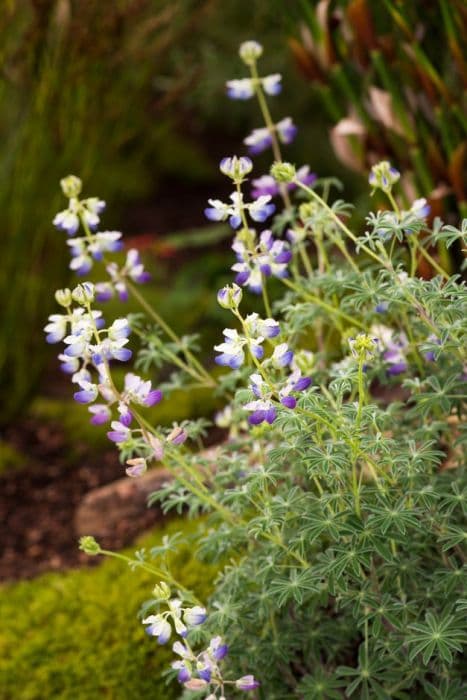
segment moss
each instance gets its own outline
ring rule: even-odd
[[[59,398],[37,397],[32,403],[29,412],[31,416],[44,422],[50,422],[57,423],[62,426],[69,440],[69,449],[73,449],[74,442],[92,445],[94,449],[103,449],[108,448],[109,442],[106,436],[106,431],[98,428],[90,423],[90,415],[86,408],[79,404],[73,401],[70,394],[70,398],[58,399]]]
[[[155,580],[149,573],[131,570],[116,560],[106,560],[98,567],[42,576],[34,580],[5,585],[0,590],[0,679],[0,699],[43,700],[48,697],[64,700],[89,700],[107,698],[114,700],[145,699],[171,699],[179,696],[180,690],[176,683],[167,686],[162,675],[172,655],[169,647],[160,647],[154,639],[149,639],[136,616],[141,603],[150,596]],[[209,582],[213,580],[212,572],[191,557],[191,549],[186,545],[174,556],[172,568],[175,576],[186,586],[195,590],[202,600],[209,594]],[[159,532],[144,538],[138,545],[148,547],[159,543],[164,535],[180,530],[193,531],[194,525],[178,519]]]
[[[26,455],[24,455],[12,445],[1,440],[0,441],[0,475],[8,471],[21,469],[23,467],[28,463],[28,459]]]

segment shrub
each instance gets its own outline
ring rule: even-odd
[[[203,523],[196,551],[203,560],[221,566],[206,612],[203,602],[178,580],[163,558],[168,546],[151,553],[160,582],[141,612],[148,633],[164,644],[175,637],[173,671],[189,695],[193,691],[210,700],[246,690],[269,700],[295,697],[462,698],[461,651],[466,638],[464,589],[465,583],[465,391],[466,289],[459,276],[449,276],[430,252],[431,244],[465,245],[466,222],[459,228],[429,219],[430,207],[424,198],[401,205],[398,193],[399,172],[386,160],[372,167],[368,180],[380,198],[380,208],[368,215],[364,232],[352,229],[349,204],[331,195],[336,182],[281,160],[281,147],[292,140],[297,129],[290,118],[273,120],[266,97],[280,93],[281,76],[257,74],[261,45],[247,41],[239,50],[250,76],[227,82],[228,95],[235,99],[257,98],[265,123],[244,140],[252,155],[272,147],[275,161],[269,174],[252,180],[252,196],[245,185],[254,165],[249,157],[224,157],[219,167],[234,189],[227,202],[211,198],[205,216],[214,221],[228,221],[234,230],[236,282],[219,290],[217,300],[232,322],[215,348],[217,364],[229,370],[220,377],[202,366],[196,356],[196,337],[179,337],[157,310],[148,305],[138,286],[149,279],[136,251],[129,250],[123,266],[112,261],[112,252],[120,246],[120,234],[97,232],[103,203],[81,195],[82,182],[70,175],[61,182],[69,206],[55,217],[56,226],[71,235],[72,267],[86,274],[97,257],[105,259],[109,280],[57,291],[56,298],[64,311],[51,317],[46,329],[48,342],[65,341],[61,367],[72,375],[77,402],[88,404],[93,424],[111,423],[108,438],[117,444],[128,475],[136,479],[152,461],[162,460],[176,479],[151,498],[169,510],[187,508],[190,514],[209,513],[209,528]],[[182,421],[170,427],[154,426],[145,411],[176,390],[207,386],[227,403],[215,422],[229,433],[213,457],[188,449],[201,445],[208,421]],[[147,315],[105,321],[95,303],[118,295],[123,301],[131,294]],[[132,329],[142,343],[134,364],[145,372],[162,367],[165,382],[158,387],[130,371],[116,384],[113,365],[130,360],[136,348],[129,340]],[[80,546],[91,555],[106,554],[92,537],[85,537]],[[431,280],[417,276],[421,258],[436,272]],[[268,220],[271,229],[256,231]]]

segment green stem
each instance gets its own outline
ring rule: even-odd
[[[379,264],[386,268],[388,267],[387,263],[370,249],[368,246],[359,242],[358,239],[343,222],[326,202],[320,197],[316,191],[304,184],[296,178],[294,178],[294,184],[308,194],[326,210],[337,225],[359,248],[363,250]]]
[[[216,381],[205,369],[189,349],[184,347],[182,341],[172,329],[157,312],[146,300],[133,283],[125,279],[125,284],[135,299],[149,316],[155,321],[172,341],[179,346],[194,369],[197,374],[197,378],[204,378],[209,386],[213,387],[216,386]],[[184,367],[187,371],[189,366]],[[194,376],[193,371],[190,376]]]
[[[262,295],[265,309],[267,317],[270,318],[272,317],[272,313],[268,295],[267,288],[267,280],[266,276],[262,274]]]
[[[340,316],[353,326],[365,331],[367,330],[363,324],[355,318],[350,316],[338,309],[325,302],[318,297],[307,292],[296,285],[287,278],[281,278],[281,281],[287,286],[308,301],[317,305],[320,306],[334,315]]]
[[[186,599],[191,601],[198,605],[202,605],[195,595],[174,579],[169,573],[155,567],[145,562],[130,558],[123,554],[100,548],[99,553],[103,555],[117,559],[125,562],[129,565],[140,568],[154,575],[185,594]]]
[[[271,136],[271,142],[274,158],[278,162],[282,162],[282,157],[279,142],[277,136],[275,125],[272,119],[267,102],[263,92],[260,79],[257,70],[256,64],[254,62],[250,67],[255,92],[265,124]],[[279,189],[286,208],[287,209],[291,209],[291,203],[288,191],[286,185],[280,184]]]
[[[311,263],[305,246],[302,242],[298,247],[299,253],[303,263],[306,272],[309,278],[313,276],[313,271]]]
[[[358,406],[355,424],[356,440],[360,443],[360,432],[362,412],[365,401],[365,391],[363,371],[364,361],[363,353],[360,353],[358,361]],[[354,496],[355,510],[356,514],[360,517],[361,512],[360,505],[360,483],[358,477],[357,463],[360,450],[359,446],[353,449],[352,462],[352,488]]]

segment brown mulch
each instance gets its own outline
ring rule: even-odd
[[[73,524],[75,510],[86,493],[95,488],[109,483],[125,475],[114,448],[96,454],[91,445],[73,445],[73,452],[70,458],[70,448],[63,430],[58,424],[42,423],[33,419],[27,419],[19,425],[9,428],[2,437],[8,442],[28,455],[29,463],[20,469],[9,472],[0,476],[0,581],[30,578],[43,572],[90,564],[91,559],[78,550],[78,537]],[[127,544],[136,530],[143,532],[157,520],[157,512],[153,509],[142,511],[140,522],[122,522],[109,545],[116,550]]]

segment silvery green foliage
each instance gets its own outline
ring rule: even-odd
[[[465,480],[466,432],[465,428],[467,309],[466,287],[458,276],[449,277],[433,256],[433,244],[465,242],[466,226],[428,225],[429,206],[424,199],[400,209],[397,192],[398,172],[388,163],[379,163],[370,175],[370,185],[386,194],[390,209],[369,213],[365,230],[356,232],[345,224],[350,208],[344,201],[330,201],[331,180],[309,179],[309,171],[279,161],[279,141],[264,96],[276,94],[280,80],[267,83],[257,75],[258,44],[252,43],[242,49],[252,77],[230,82],[229,95],[243,100],[258,95],[276,162],[272,173],[254,181],[253,202],[246,197],[245,184],[252,165],[249,159],[224,159],[220,169],[237,187],[230,204],[210,199],[209,219],[229,219],[235,234],[237,283],[217,292],[228,326],[216,346],[223,374],[207,372],[200,366],[192,338],[179,339],[157,314],[149,327],[139,316],[129,320],[144,342],[136,364],[147,373],[171,364],[178,372],[163,386],[166,394],[196,381],[224,397],[226,407],[214,419],[227,435],[212,456],[189,448],[202,439],[207,423],[181,423],[170,432],[150,425],[134,404],[145,405],[157,392],[133,374],[121,391],[108,379],[114,357],[81,353],[86,372],[100,367],[101,383],[92,385],[108,402],[102,411],[121,413],[110,435],[131,467],[126,472],[136,477],[152,459],[164,459],[176,478],[151,497],[151,502],[195,516],[205,514],[193,546],[202,560],[219,566],[210,601],[200,601],[170,577],[170,546],[149,553],[138,552],[133,564],[154,567],[155,575],[170,585],[145,604],[142,615],[150,634],[163,642],[176,633],[174,669],[187,697],[224,698],[246,690],[268,700],[336,698],[430,698],[456,700],[465,697],[461,652],[467,636],[465,583],[467,490]],[[263,294],[264,314],[251,313],[248,300],[253,292]],[[425,280],[418,273],[421,258],[431,265],[433,277]],[[267,231],[254,229],[276,211]],[[102,552],[94,541],[84,546],[93,554]],[[61,317],[48,329],[55,337]],[[88,325],[93,318],[90,304],[86,303]],[[61,304],[69,309],[70,299],[64,293]],[[81,325],[72,332],[82,338]]]

